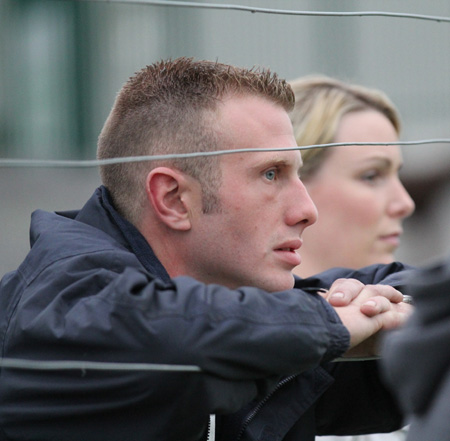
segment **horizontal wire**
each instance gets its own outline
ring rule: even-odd
[[[117,371],[148,371],[193,372],[201,372],[200,367],[192,365],[178,365],[147,363],[133,363],[111,362],[77,361],[73,360],[59,361],[49,361],[9,358],[0,358],[0,367],[5,368],[21,369],[26,370],[77,370],[79,369],[83,371],[88,370]]]
[[[436,139],[409,141],[401,141],[385,143],[377,142],[348,142],[321,144],[280,148],[258,148],[236,149],[200,152],[160,155],[154,155],[123,157],[105,159],[87,160],[51,160],[0,158],[0,167],[52,167],[50,168],[71,167],[94,167],[122,163],[152,161],[178,159],[184,159],[211,156],[216,156],[240,153],[257,152],[280,151],[307,150],[306,149],[346,146],[350,145],[355,146],[387,146],[391,145],[396,146],[400,146],[445,143],[450,143],[450,138],[443,138],[441,139]]]
[[[421,14],[402,13],[379,11],[336,12],[316,11],[309,11],[287,10],[255,7],[230,4],[220,4],[208,3],[190,2],[166,0],[77,0],[82,1],[113,3],[142,4],[155,6],[196,8],[211,9],[228,10],[245,11],[253,13],[260,13],[284,15],[309,16],[331,16],[350,17],[375,16],[397,18],[404,18],[424,20],[440,22],[450,22],[450,17],[425,15]]]
[[[153,363],[141,363],[86,361],[82,360],[46,360],[48,361],[14,358],[6,358],[0,358],[0,368],[37,371],[53,371],[76,370],[81,370],[83,373],[88,370],[93,371],[115,371],[134,372],[138,371],[145,372],[182,372],[201,373],[203,369],[194,365],[163,364]],[[333,360],[334,362],[351,361],[366,361],[381,358],[378,356],[372,357],[340,357]]]

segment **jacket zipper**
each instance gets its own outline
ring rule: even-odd
[[[262,409],[267,402],[275,393],[277,391],[298,376],[296,375],[292,375],[287,377],[280,381],[274,389],[266,396],[257,405],[246,418],[244,421],[240,431],[235,441],[240,441],[246,429],[259,411]]]
[[[215,441],[215,418],[216,418],[215,414],[210,414],[208,424],[207,437],[207,441]]]

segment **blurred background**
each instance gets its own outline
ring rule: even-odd
[[[160,59],[190,56],[250,67],[255,65],[269,68],[288,80],[307,74],[321,73],[384,90],[399,108],[403,123],[402,141],[450,137],[450,23],[395,17],[316,17],[185,7],[124,2],[51,0],[0,0],[0,158],[45,159],[95,159],[97,137],[122,84],[137,70]],[[52,211],[80,208],[100,182],[97,168],[0,167],[0,277],[20,263],[28,249],[28,229],[31,211],[39,208]],[[447,225],[450,214],[450,144],[428,144],[403,147],[405,164],[401,175],[417,206],[416,213],[405,222],[405,234],[397,258],[407,263],[425,265],[450,253],[450,229]],[[301,11],[380,11],[450,17],[450,1],[396,0],[235,0],[234,5]],[[224,5],[231,3],[220,0],[196,3]]]

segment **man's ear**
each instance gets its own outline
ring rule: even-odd
[[[157,217],[170,228],[182,231],[188,231],[191,227],[191,222],[189,214],[189,199],[187,196],[189,189],[189,183],[184,174],[176,170],[166,167],[157,167],[150,172],[147,176],[146,183],[146,189],[147,197],[151,204]]]

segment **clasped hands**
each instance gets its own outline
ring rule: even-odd
[[[403,301],[403,294],[393,287],[386,285],[366,285],[355,279],[338,279],[332,285],[328,291],[321,294],[333,307],[350,334],[350,349],[344,354],[344,358],[359,357],[372,357],[378,355],[378,340],[382,331],[392,329],[402,325],[412,313],[413,307]]]

